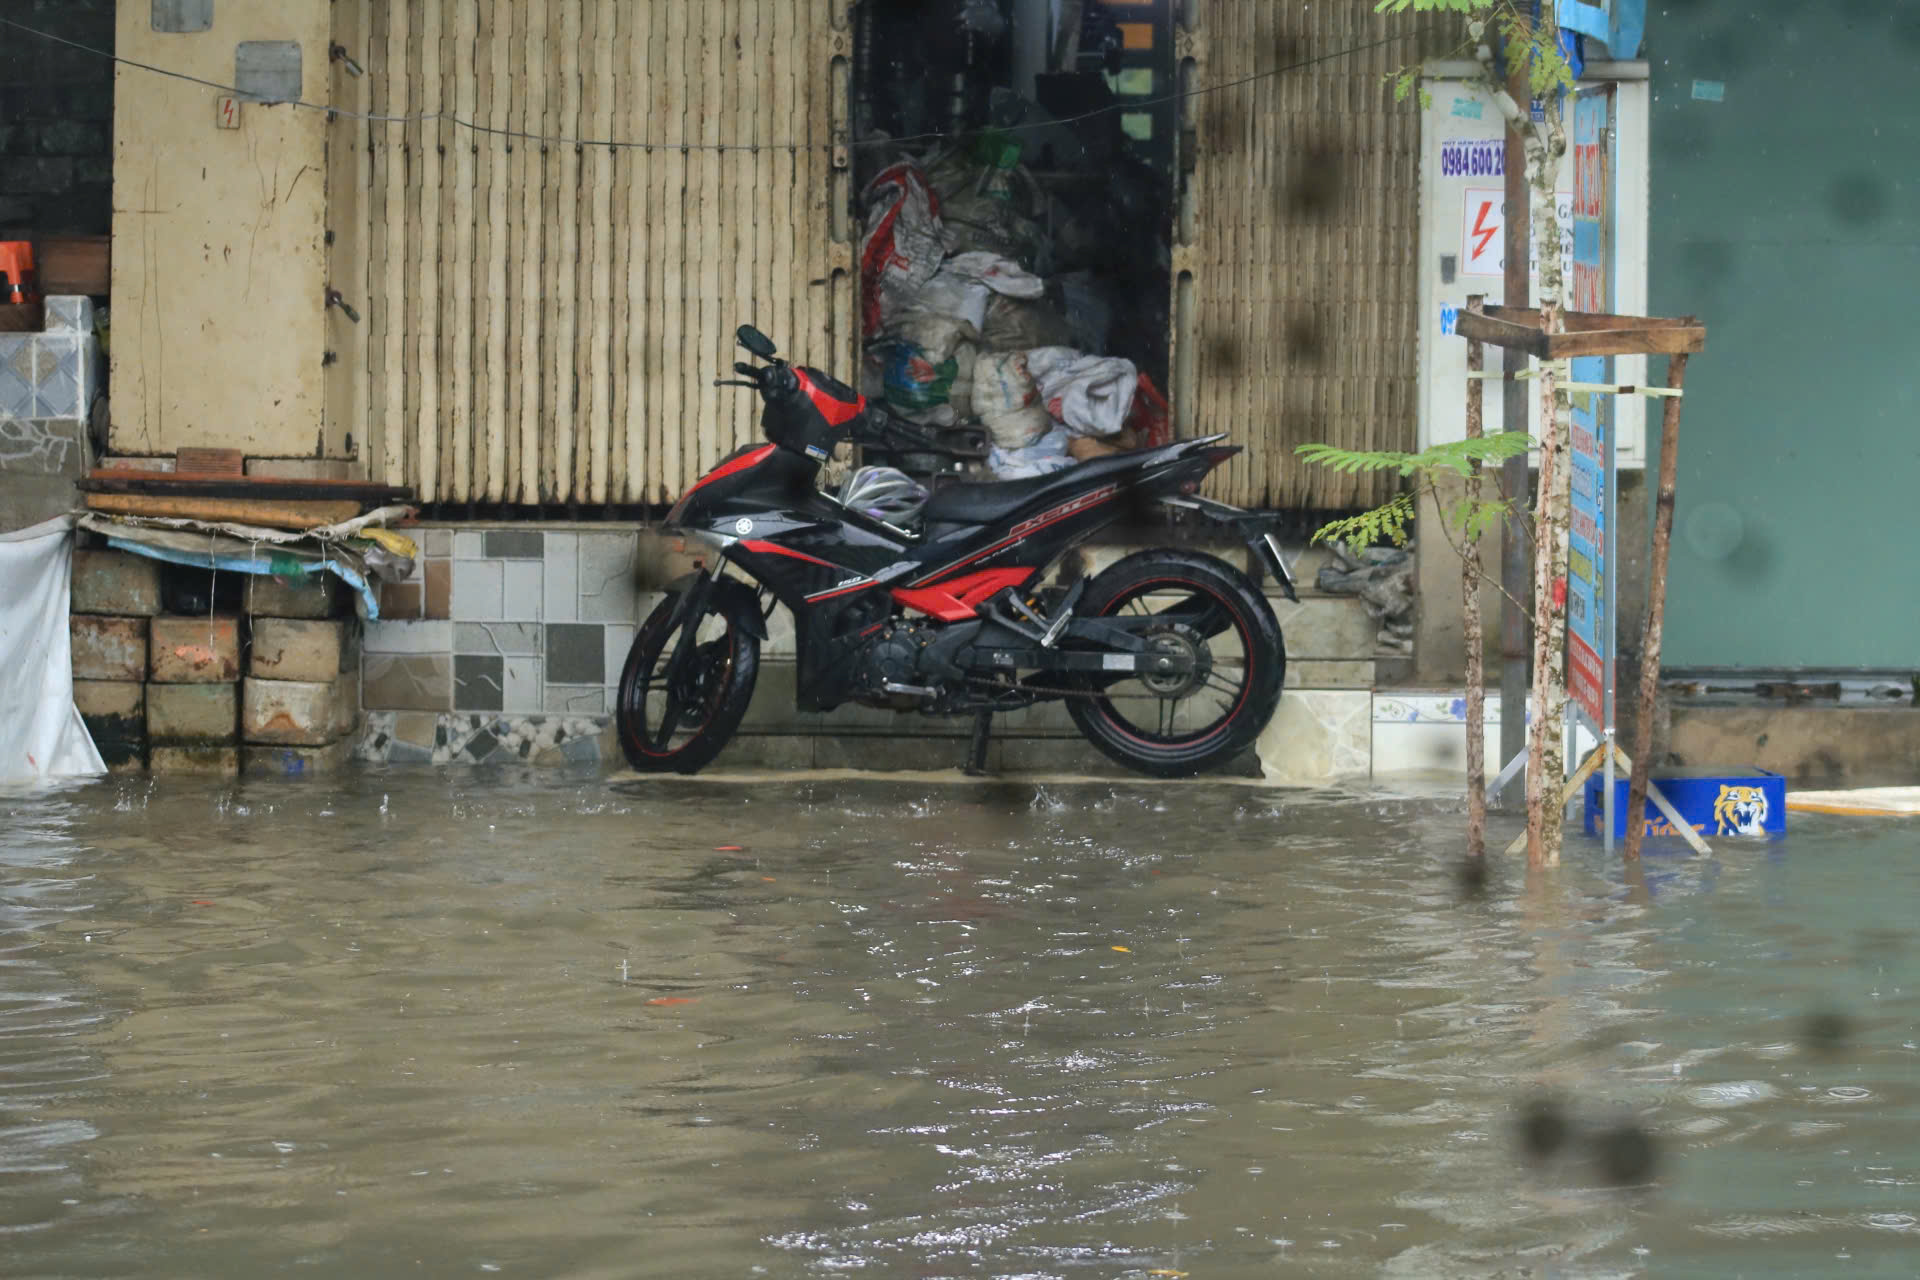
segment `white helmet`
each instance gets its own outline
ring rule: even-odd
[[[891,467],[867,466],[855,471],[841,487],[840,502],[871,517],[896,525],[903,525],[917,517],[929,497],[928,491],[901,471]]]

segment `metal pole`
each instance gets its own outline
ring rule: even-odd
[[[1532,598],[1531,538],[1519,521],[1509,518],[1502,529],[1501,575],[1507,598],[1502,604],[1501,759],[1508,762],[1526,753],[1527,678],[1532,646],[1531,628],[1527,617],[1514,602]],[[1520,133],[1510,125],[1506,134],[1504,164],[1505,190],[1505,258],[1502,302],[1506,307],[1527,308],[1530,304],[1529,270],[1531,211],[1525,172],[1525,152]],[[1504,347],[1501,367],[1509,375],[1503,386],[1503,429],[1527,430],[1529,401],[1525,383],[1511,376],[1526,370],[1529,359],[1520,351]],[[1529,459],[1523,453],[1503,463],[1502,484],[1506,498],[1522,511],[1526,508],[1529,489]],[[1532,98],[1526,70],[1514,61],[1506,88],[1524,110]],[[1522,791],[1511,781],[1500,795],[1501,808],[1513,808],[1522,802]],[[1469,637],[1469,643],[1480,643],[1480,637]]]

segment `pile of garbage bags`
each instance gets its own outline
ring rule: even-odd
[[[1088,272],[1042,275],[1056,258],[1056,245],[1033,211],[1044,201],[1011,153],[998,158],[952,151],[922,164],[905,159],[882,170],[866,187],[862,253],[865,392],[908,421],[935,428],[978,422],[992,438],[987,468],[998,479],[1043,475],[1091,458],[1165,442],[1171,433],[1165,398],[1128,359],[1104,354],[1110,315],[1099,282]],[[1056,234],[1072,235],[1070,222]]]

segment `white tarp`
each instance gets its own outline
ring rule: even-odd
[[[106,768],[73,702],[69,617],[74,519],[64,517],[12,533],[0,533],[0,783],[104,773]]]

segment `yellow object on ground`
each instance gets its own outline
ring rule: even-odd
[[[1807,812],[1863,816],[1920,816],[1920,787],[1903,786],[1829,791],[1810,791],[1788,792],[1787,807],[1790,812]]]
[[[389,529],[369,526],[360,530],[355,536],[373,541],[395,555],[407,559],[416,559],[418,554],[416,544],[405,536]]]

